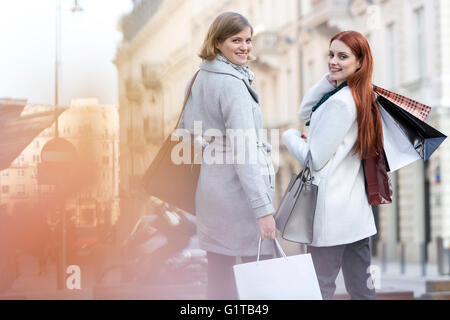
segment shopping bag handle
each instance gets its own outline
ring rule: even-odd
[[[312,177],[312,156],[311,151],[309,151],[306,158],[303,168],[297,176],[295,181],[298,181],[296,180],[301,179],[302,182],[315,180],[314,179],[314,177]],[[291,191],[295,184],[294,182],[290,187],[289,191]]]
[[[279,255],[285,258],[287,258],[287,257],[277,239],[274,239],[275,247],[276,251],[278,251]],[[260,259],[260,255],[262,240],[262,239],[260,236],[259,241],[257,256],[257,261],[258,263]]]
[[[309,151],[306,158],[303,170],[300,173],[297,177],[301,181],[295,193],[294,198],[297,198],[298,195],[302,190],[305,184],[311,184],[314,179],[312,175],[312,156],[311,151]],[[295,184],[294,184],[290,187],[292,188]]]

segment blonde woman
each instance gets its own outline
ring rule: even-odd
[[[275,181],[273,166],[269,155],[270,146],[260,138],[262,122],[258,96],[251,86],[254,76],[247,65],[252,48],[253,28],[245,17],[237,13],[227,12],[218,16],[211,25],[199,55],[203,60],[200,66],[200,71],[193,85],[191,94],[180,126],[194,134],[196,124],[201,123],[203,138],[217,146],[216,150],[223,150],[224,158],[229,159],[231,153],[234,162],[212,163],[203,162],[196,192],[196,206],[197,228],[200,248],[207,251],[208,261],[208,278],[207,299],[237,299],[232,267],[236,262],[236,257],[241,257],[243,262],[255,259],[260,238],[275,239],[274,206],[273,202]],[[254,135],[253,139],[245,139],[245,145],[236,143],[231,135],[242,133]],[[263,241],[261,251],[262,255],[270,255],[273,251],[272,241]],[[242,151],[247,157],[243,163],[236,161]],[[207,136],[213,130],[218,131],[221,136]],[[253,162],[247,160],[253,156],[259,160]],[[244,149],[238,150],[237,145]]]

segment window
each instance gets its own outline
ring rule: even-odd
[[[293,96],[295,91],[294,88],[294,80],[292,75],[292,71],[288,68],[286,75],[285,95],[286,99],[286,106],[285,111],[283,115],[283,120],[287,120],[290,116],[296,112],[293,108],[297,107],[294,102]],[[291,114],[291,109],[293,109],[292,112]]]
[[[414,11],[414,20],[416,39],[414,54],[415,54],[415,63],[412,64],[416,67],[416,78],[419,80],[424,78],[425,72],[425,36],[424,32],[425,24],[424,18],[425,20],[424,8],[420,7]]]
[[[278,96],[279,98],[278,91],[278,78],[275,74],[272,78],[272,97],[271,104],[272,106],[276,104],[277,102],[276,100]],[[276,121],[279,121],[279,112],[274,108],[272,108],[270,117]]]
[[[109,157],[103,157],[102,160],[103,164],[109,164]]]
[[[145,135],[147,136],[149,134],[150,130],[149,122],[149,118],[148,116],[143,119],[143,130]]]
[[[314,84],[315,78],[315,64],[313,60],[310,60],[308,63],[307,67],[308,73],[307,73],[309,77],[308,78],[309,81],[307,85],[309,90]],[[329,58],[325,58],[327,59]],[[328,60],[324,60],[326,61]]]
[[[6,170],[2,172],[2,175],[5,176],[9,176],[9,172],[10,171]]]
[[[88,134],[92,133],[92,128],[91,124],[86,124],[86,123],[78,127],[78,130],[79,134]]]
[[[133,135],[132,128],[127,128],[127,141],[129,144],[133,142]]]
[[[397,47],[395,32],[396,28],[395,27],[395,23],[392,23],[387,26],[387,41],[386,45],[387,53],[386,51],[387,57],[387,69],[388,67],[387,73],[388,77],[387,79],[388,87],[392,89],[396,89],[396,66],[397,68],[396,59],[396,45]]]
[[[23,184],[19,185],[17,187],[17,195],[23,195],[21,196],[25,195],[25,185]]]
[[[19,166],[23,166],[25,161],[25,159],[24,155],[20,155],[17,159],[16,157],[15,164],[15,165]]]
[[[2,193],[9,193],[9,186],[7,185],[3,185],[2,188]]]
[[[92,209],[82,209],[81,212],[81,216],[83,223],[89,225],[93,225],[95,221],[95,211]]]
[[[370,46],[373,47],[372,40],[372,33],[368,32],[370,33],[365,34],[365,36]]]

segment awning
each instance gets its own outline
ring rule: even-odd
[[[51,126],[55,119],[55,111],[53,110],[33,113],[29,113],[22,115],[25,105],[0,104],[0,170],[7,169],[11,164],[33,140],[37,136],[45,129]],[[58,108],[57,113],[59,117],[68,108]]]

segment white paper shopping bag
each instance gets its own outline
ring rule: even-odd
[[[243,264],[235,265],[234,270],[235,278],[239,299],[244,300],[322,300],[320,289],[310,253],[306,254],[286,257],[278,242],[275,240],[277,246],[284,257],[269,260],[259,261]]]

